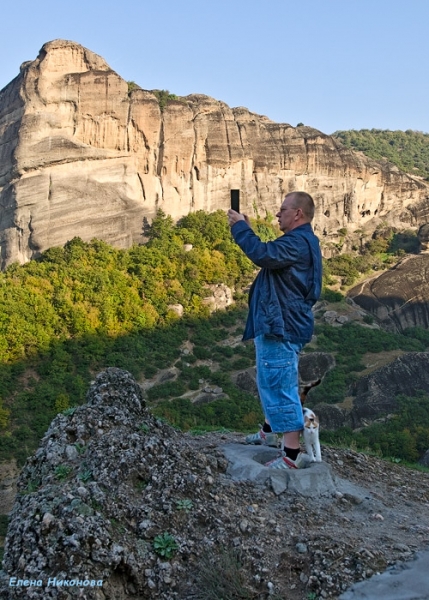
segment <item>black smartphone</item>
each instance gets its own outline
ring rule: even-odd
[[[239,201],[240,190],[236,189],[232,189],[230,190],[231,200],[231,209],[239,213],[240,212]]]

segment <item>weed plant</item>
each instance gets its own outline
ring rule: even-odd
[[[190,512],[193,508],[193,504],[192,500],[188,499],[182,499],[177,501],[176,502],[176,506],[178,510],[182,510],[186,512]]]
[[[78,476],[81,481],[86,483],[92,479],[92,472],[90,469],[86,468],[83,471],[78,474]]]
[[[202,556],[199,564],[198,575],[198,591],[196,597],[197,600],[218,600],[222,599],[235,600],[254,600],[256,597],[255,592],[248,587],[248,576],[247,572],[244,568],[244,561],[240,551],[228,548],[223,548],[214,556],[212,551],[207,553]]]
[[[55,475],[57,479],[61,481],[66,479],[70,474],[72,470],[70,466],[64,465],[58,465],[55,470]]]
[[[154,549],[157,554],[162,557],[169,559],[173,557],[179,547],[176,541],[172,535],[165,531],[164,533],[156,536],[153,543]]]

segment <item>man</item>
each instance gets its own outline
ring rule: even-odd
[[[311,340],[314,322],[312,307],[318,299],[321,291],[322,263],[318,238],[314,235],[311,225],[315,209],[312,197],[304,192],[293,192],[286,195],[276,216],[283,235],[273,241],[263,243],[251,228],[248,217],[229,209],[228,220],[235,241],[249,258],[261,269],[251,287],[249,294],[249,313],[242,340],[254,339],[256,354],[257,384],[265,419],[265,423],[261,431],[246,438],[247,443],[267,443],[279,433],[283,434],[283,455],[267,464],[271,468],[301,468],[306,462],[300,451],[300,433],[304,426],[302,409],[299,396],[298,359],[302,347]]]

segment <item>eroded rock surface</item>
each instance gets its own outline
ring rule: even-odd
[[[310,394],[309,399],[311,407],[319,417],[321,427],[325,430],[334,430],[346,426],[355,429],[388,417],[398,411],[398,404],[396,400],[397,395],[415,396],[420,390],[429,394],[429,352],[408,352],[362,377],[348,390],[348,406],[324,403],[312,404]]]
[[[300,383],[304,385],[314,382],[319,379],[322,379],[327,373],[330,370],[335,367],[335,359],[332,354],[325,352],[313,352],[309,353],[301,354],[299,361],[299,373]]]
[[[319,418],[320,425],[323,430],[335,430],[342,427],[352,426],[352,421],[351,410],[337,405],[322,402],[311,406],[312,408]]]
[[[109,369],[97,376],[87,395],[87,404],[76,409],[73,414],[56,416],[35,455],[27,461],[20,477],[17,496],[9,527],[0,592],[0,598],[68,599],[82,596],[90,600],[131,598],[173,600],[204,600],[210,593],[217,598],[252,597],[268,600],[274,595],[291,600],[303,600],[311,597],[336,598],[354,582],[363,580],[399,560],[407,560],[429,544],[429,475],[416,470],[411,478],[409,470],[350,450],[322,449],[322,455],[334,477],[342,480],[339,489],[323,496],[301,498],[297,493],[276,494],[272,486],[233,480],[228,474],[223,446],[243,442],[243,436],[231,433],[196,436],[180,433],[152,417],[144,407],[141,390],[129,373],[117,369]],[[100,586],[46,584],[50,578],[60,581],[102,581]],[[42,585],[9,586],[11,576],[23,581],[42,581]],[[156,548],[157,535],[166,543]],[[172,550],[162,557],[160,548]]]
[[[240,188],[242,210],[248,214],[276,212],[284,194],[295,189],[304,189],[314,196],[317,206],[314,230],[322,238],[327,254],[329,243],[339,241],[338,229],[345,228],[350,232],[367,227],[372,233],[380,219],[399,227],[420,225],[429,221],[428,185],[420,180],[404,174],[390,164],[369,159],[342,146],[340,142],[310,127],[297,127],[276,123],[243,107],[231,108],[221,101],[199,94],[168,102],[162,112],[157,98],[152,92],[137,88],[129,91],[127,83],[100,56],[72,41],[56,40],[44,44],[36,60],[24,63],[18,76],[0,92],[0,241],[3,267],[14,261],[25,262],[47,248],[63,244],[77,235],[86,241],[95,237],[122,248],[141,240],[144,220],[151,220],[159,206],[176,219],[194,210],[228,209],[230,188]]]
[[[382,274],[352,288],[348,293],[349,297],[366,311],[373,314],[378,320],[383,328],[391,331],[400,332],[409,327],[421,327],[425,329],[429,328],[429,253],[423,253],[419,255],[413,255],[405,258],[394,267]]]
[[[429,352],[410,352],[404,354],[388,364],[367,375],[360,378],[353,387],[351,392],[355,397],[353,401],[353,408],[350,415],[353,427],[358,427],[375,419],[395,412],[398,407],[395,399],[397,395],[415,396],[420,390],[429,394]]]

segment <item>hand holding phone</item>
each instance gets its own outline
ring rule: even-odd
[[[240,213],[239,199],[240,191],[241,190],[236,189],[232,189],[230,190],[231,200],[231,209],[239,213]]]

